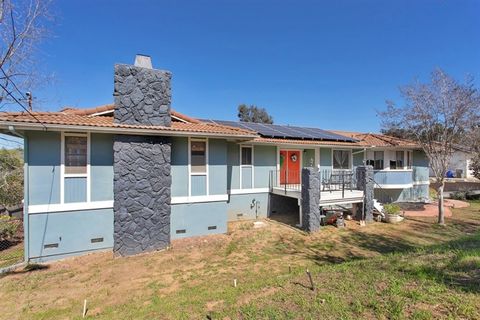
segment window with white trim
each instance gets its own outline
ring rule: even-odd
[[[396,151],[395,154],[395,160],[390,160],[390,169],[394,170],[397,169],[404,169],[404,151]]]
[[[252,154],[253,152],[252,147],[248,146],[249,147],[242,146],[241,149],[241,165],[244,166],[251,166],[252,164]]]
[[[196,174],[206,174],[207,170],[206,155],[206,141],[192,140],[191,143],[191,173]]]
[[[371,159],[366,160],[366,165],[374,166],[373,167],[373,169],[376,170],[380,170],[384,169],[384,151],[374,151],[373,154],[373,159],[369,158]],[[371,158],[371,153],[370,156]]]
[[[351,167],[351,151],[347,150],[333,150],[333,169],[350,169]]]
[[[88,146],[88,140],[87,136],[75,135],[67,135],[66,133],[64,141],[64,172],[66,175],[71,174],[79,175],[80,174],[87,174],[87,160],[88,154],[87,150]]]
[[[413,152],[411,151],[407,151],[407,169],[412,169],[413,157]]]

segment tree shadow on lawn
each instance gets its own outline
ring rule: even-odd
[[[40,270],[50,269],[50,266],[46,264],[41,264],[31,263],[20,269],[5,272],[2,274],[0,274],[0,279],[11,275],[15,275],[28,273]]]
[[[420,264],[412,265],[407,264],[400,271],[405,272],[417,278],[426,278],[445,285],[449,287],[467,292],[476,293],[480,293],[480,232],[475,235],[466,237],[461,239],[450,241],[441,245],[434,245],[429,247],[419,255],[430,254],[430,258],[415,257],[422,260]]]
[[[336,264],[359,259],[365,259],[373,253],[378,254],[386,254],[394,252],[406,252],[414,249],[415,247],[402,240],[382,235],[359,232],[354,232],[343,235],[337,240],[331,241],[327,240],[323,241],[316,241],[305,247],[298,248],[296,247],[291,248],[284,253],[301,256],[311,261],[314,261],[316,265]]]

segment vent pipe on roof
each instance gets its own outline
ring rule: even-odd
[[[150,56],[141,54],[137,54],[135,58],[134,66],[150,69],[154,69],[153,68]]]

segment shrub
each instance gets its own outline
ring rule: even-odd
[[[20,204],[23,198],[23,170],[22,149],[16,149],[8,150],[6,149],[0,149],[0,204],[6,206],[12,206]]]
[[[466,200],[467,198],[467,192],[463,191],[455,191],[451,196],[452,199],[457,200]]]
[[[387,214],[391,215],[395,215],[399,214],[401,209],[399,205],[397,204],[393,204],[394,203],[390,204],[385,204],[384,207],[384,213]]]
[[[0,216],[0,239],[9,239],[13,237],[17,232],[19,227],[19,224],[17,220],[12,218],[8,216]]]

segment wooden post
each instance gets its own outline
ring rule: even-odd
[[[306,271],[306,272],[309,278],[311,286],[311,290],[314,291],[315,291],[315,288],[313,280],[310,272],[308,268]]]
[[[85,318],[87,310],[87,301],[85,298],[84,302],[83,309],[82,317]]]

